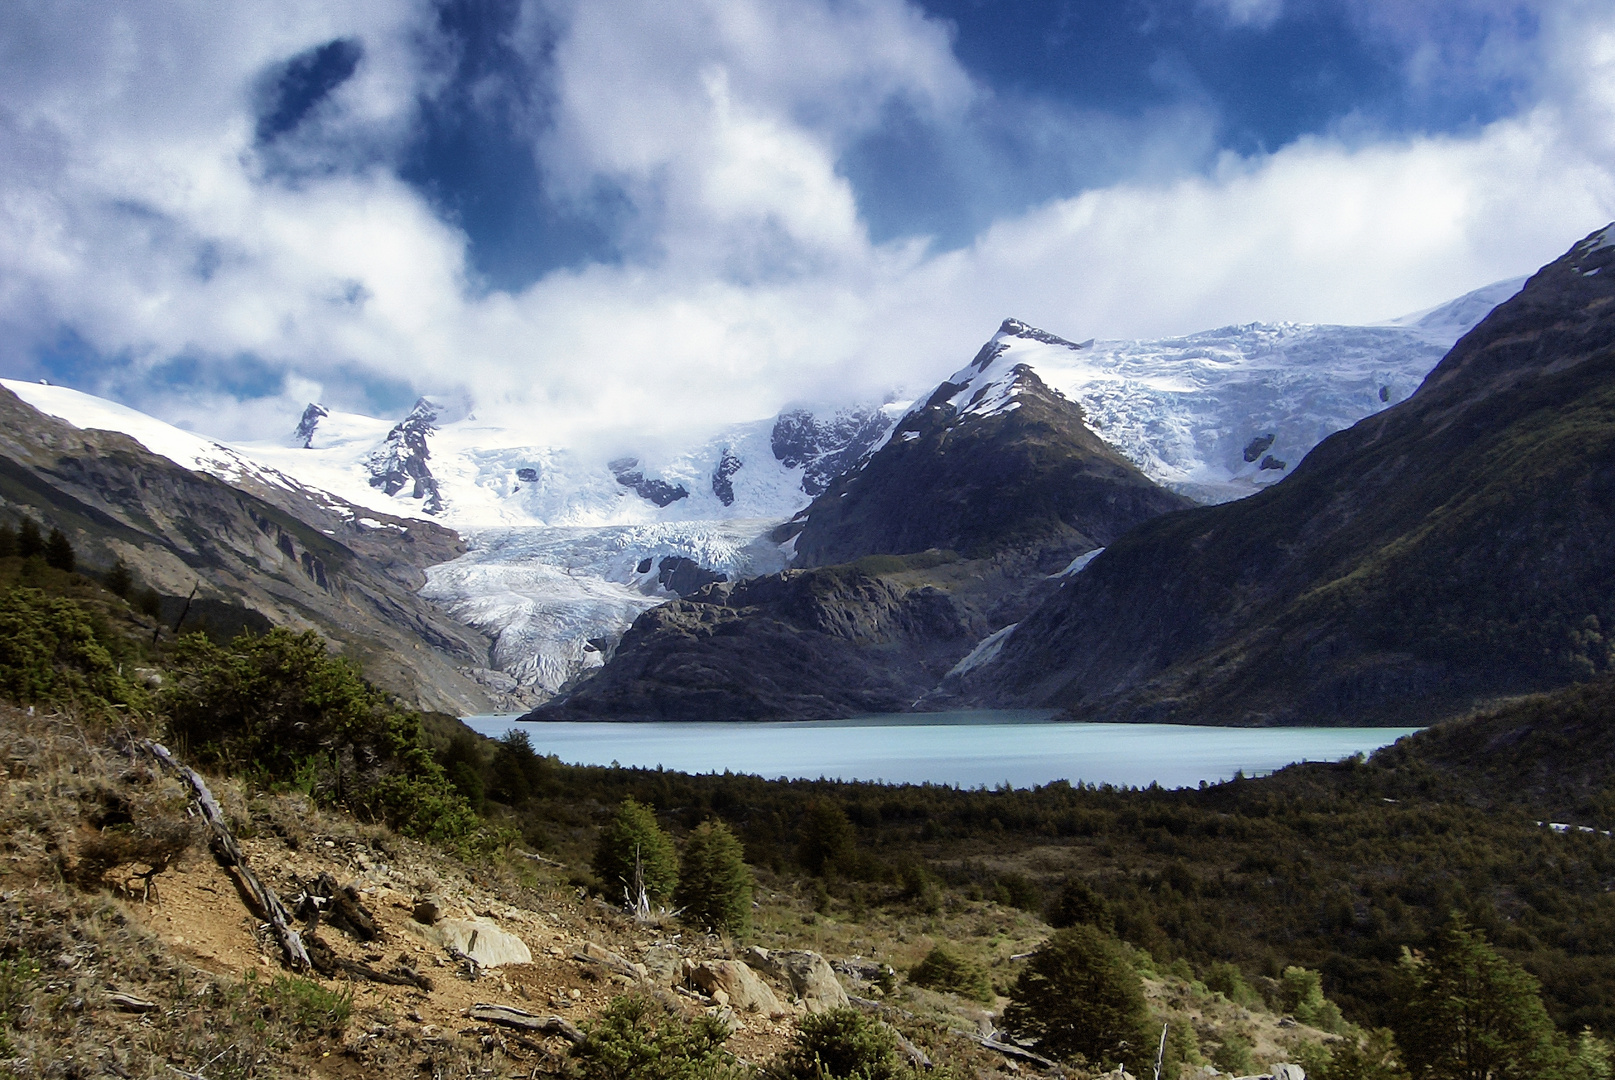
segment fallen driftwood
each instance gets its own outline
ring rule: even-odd
[[[583,1042],[585,1037],[581,1030],[574,1024],[562,1017],[554,1015],[543,1017],[514,1007],[489,1003],[476,1003],[466,1013],[471,1019],[548,1035],[560,1035],[575,1044]]]
[[[903,1035],[897,1028],[882,1020],[883,1025],[894,1035],[898,1050],[909,1060],[912,1067],[928,1070],[934,1067],[932,1062],[923,1050]]]
[[[140,742],[140,746],[163,765],[180,777],[190,788],[212,833],[212,845],[218,859],[236,874],[238,880],[266,917],[285,955],[287,964],[296,970],[305,971],[312,967],[312,962],[298,932],[291,927],[291,916],[274,891],[262,882],[248,865],[245,855],[226,824],[222,810],[201,776],[175,759],[168,749],[155,741],[147,739]]]

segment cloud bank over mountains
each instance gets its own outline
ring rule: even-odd
[[[1150,62],[1157,92],[1121,103],[1006,78],[975,55],[980,25],[899,0],[588,0],[485,5],[486,17],[453,4],[276,1],[218,15],[212,4],[13,6],[0,15],[0,374],[58,380],[224,438],[275,434],[313,398],[368,412],[402,412],[417,393],[472,394],[480,411],[522,416],[558,441],[588,430],[658,431],[770,415],[788,400],[830,400],[932,382],[1010,313],[1074,338],[1158,336],[1253,320],[1364,322],[1396,315],[1533,268],[1615,215],[1615,14],[1600,4],[1453,3],[1404,18],[1392,4],[1344,3],[1340,19],[1383,53],[1410,100],[1429,84],[1485,102],[1468,117],[1413,120],[1351,109],[1275,148],[1241,148],[1218,86],[1196,85],[1165,50]],[[1297,4],[1183,0],[1179,17],[1199,35],[1236,35],[1235,44],[1282,32]]]

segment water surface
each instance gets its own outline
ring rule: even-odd
[[[1261,775],[1298,761],[1336,760],[1387,745],[1417,728],[1222,728],[1175,725],[1091,724],[1052,721],[1048,712],[1005,710],[960,710],[946,713],[881,715],[831,721],[736,723],[704,722],[613,723],[609,722],[516,723],[515,715],[471,716],[464,722],[481,733],[496,737],[515,727],[528,732],[536,751],[576,764],[664,768],[688,773],[737,772],[772,778],[820,778],[957,785],[1033,787],[1058,780],[1127,786],[1185,787],[1231,779],[1238,770],[1249,776]]]

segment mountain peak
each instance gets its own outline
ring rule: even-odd
[[[1046,344],[1060,346],[1075,350],[1091,347],[1094,343],[1093,339],[1080,343],[1075,343],[1030,325],[1014,318],[1005,318],[994,338],[1013,337],[1040,342]]]
[[[305,449],[312,448],[314,435],[320,420],[329,415],[329,410],[321,404],[311,402],[306,407],[293,434],[296,444]]]

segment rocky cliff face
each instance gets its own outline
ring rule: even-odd
[[[908,588],[849,567],[809,571],[790,571],[735,584],[711,584],[690,598],[665,604],[642,614],[621,641],[609,665],[570,693],[533,711],[526,719],[703,720],[821,719],[904,710],[942,676],[986,631],[986,624],[942,591],[928,587]]]
[[[391,496],[409,488],[408,498],[422,500],[421,512],[434,515],[443,513],[444,504],[437,480],[430,471],[428,437],[433,433],[439,414],[438,406],[424,398],[417,401],[410,414],[390,431],[382,445],[370,454],[366,461],[370,486]],[[311,419],[307,409],[298,430]],[[312,437],[313,425],[309,425],[308,436]]]
[[[982,558],[1007,547],[1049,544],[1090,548],[1106,545],[1138,523],[1192,503],[1157,486],[1087,428],[1080,407],[1046,386],[1031,367],[1015,360],[1015,345],[1025,342],[1084,348],[1009,319],[967,367],[939,386],[924,404],[901,418],[884,445],[863,465],[837,479],[807,509],[796,549],[804,565],[831,565],[873,554],[904,554],[939,548]]]
[[[965,679],[968,700],[1065,706],[1082,718],[1241,724],[1427,722],[1491,696],[1552,687],[1608,670],[1615,661],[1606,634],[1615,614],[1615,388],[1615,234],[1615,227],[1593,235],[1544,269],[1461,340],[1411,398],[1323,441],[1282,483],[1250,499],[1150,521],[1118,540],[1009,635],[996,662],[982,666]]]
[[[419,706],[461,712],[498,703],[474,676],[486,664],[487,640],[436,610],[417,596],[425,567],[453,558],[465,550],[457,535],[432,523],[389,517],[294,485],[247,478],[237,487],[179,466],[118,433],[80,429],[42,414],[0,388],[0,508],[8,518],[25,513],[67,533],[86,568],[104,567],[123,557],[141,583],[182,598],[196,585],[199,600],[216,612],[245,611],[271,623],[320,630],[341,645],[374,681]]]

